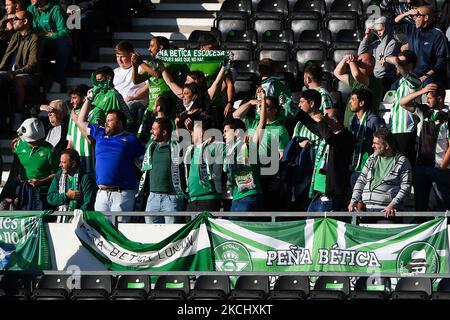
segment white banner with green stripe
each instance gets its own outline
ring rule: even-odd
[[[197,270],[212,270],[211,249],[204,215],[199,216],[184,227],[160,242],[147,244],[132,241],[128,239],[114,227],[109,222],[101,212],[75,210],[73,224],[75,232],[78,238],[85,247],[111,270],[176,270],[180,271]]]
[[[214,219],[210,213],[204,212],[183,227],[160,242],[147,244],[131,241],[110,224],[101,212],[76,212],[73,223],[76,234],[84,246],[111,270],[141,270],[206,271],[210,270],[223,271],[300,271],[319,272],[323,271],[346,272],[420,273],[448,273],[448,238],[446,218],[437,218],[423,224],[394,228],[374,228],[357,226],[332,219],[324,218],[285,222],[249,222],[219,219]]]
[[[212,219],[208,219],[211,242],[213,246],[215,268],[219,271],[295,271],[376,272],[423,273],[448,273],[448,239],[446,218],[437,219],[418,225],[396,228],[377,228],[361,227],[327,218],[321,218],[294,222],[259,223]]]

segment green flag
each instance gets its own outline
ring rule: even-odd
[[[211,242],[213,247],[215,268],[219,271],[312,271],[359,272],[444,273],[448,272],[448,248],[447,219],[440,218],[418,225],[396,228],[373,228],[357,226],[332,219],[323,218],[294,222],[259,223],[251,222],[240,222],[217,219],[209,219]]]
[[[132,241],[128,239],[114,227],[110,223],[101,212],[75,210],[73,223],[76,235],[85,247],[111,270],[147,270],[156,271],[161,270],[184,271],[193,270],[198,271],[213,270],[211,255],[211,249],[205,221],[211,215],[207,213],[201,214],[182,228],[160,242],[147,244]]]
[[[35,212],[28,214],[11,212],[7,214],[0,214],[0,270],[37,270],[52,269],[52,265],[48,241],[44,226],[43,218],[47,212]]]

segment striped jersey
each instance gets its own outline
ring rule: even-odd
[[[72,149],[76,150],[80,155],[80,167],[83,171],[81,172],[90,173],[94,173],[95,166],[94,165],[94,148],[87,140],[82,134],[76,123],[73,120],[70,116],[69,121],[67,136],[67,140],[72,142]],[[78,116],[80,109],[76,109],[75,112]]]
[[[299,121],[296,125],[293,132],[293,137],[300,137],[305,138],[311,141],[312,142],[318,143],[319,139],[319,137],[313,133],[304,125]]]
[[[321,87],[317,87],[319,88],[314,89],[320,93],[322,99],[321,100],[320,111],[321,109],[322,113],[326,110],[333,108],[333,103],[332,98],[328,91]]]
[[[413,73],[408,73],[407,75],[400,79],[398,88],[395,93],[394,100],[392,105],[389,123],[390,128],[393,134],[406,133],[410,133],[414,131],[414,122],[413,113],[409,112],[404,108],[400,106],[400,99],[418,90],[421,86],[421,82],[417,75]]]

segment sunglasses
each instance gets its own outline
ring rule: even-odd
[[[428,15],[425,14],[415,13],[417,14],[413,15],[413,17],[423,17]]]
[[[25,18],[20,18],[16,16],[15,17],[11,19],[14,21],[21,21],[27,19]]]

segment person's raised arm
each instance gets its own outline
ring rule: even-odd
[[[259,143],[262,139],[263,133],[266,126],[266,101],[265,103],[266,94],[263,88],[259,87],[256,93],[261,102],[260,111],[260,117],[258,125],[252,139],[254,143]]]
[[[349,59],[349,57],[352,55],[345,55],[342,59],[338,64],[335,69],[333,73],[335,77],[339,79],[342,82],[347,85],[349,85],[349,76],[346,72],[346,68],[347,62]]]
[[[138,84],[143,82],[147,80],[147,77],[141,68],[141,72],[140,73],[139,66],[144,63],[143,62],[142,58],[136,53],[132,53],[131,59],[133,71],[132,69],[132,80],[134,84]]]
[[[222,66],[214,81],[208,89],[208,95],[210,98],[210,100],[213,100],[214,96],[218,89],[219,91],[221,86],[225,74],[225,70],[224,66]]]
[[[405,18],[409,16],[413,16],[418,13],[417,9],[412,9],[396,16],[394,20],[397,23],[402,23]]]
[[[239,119],[243,119],[251,108],[259,104],[259,102],[257,99],[253,99],[241,105],[238,109],[233,112],[233,118]]]
[[[88,124],[89,124],[88,119],[88,115],[91,109],[92,105],[91,101],[93,100],[93,91],[91,88],[88,92],[88,95],[83,104],[78,115],[77,124],[80,130],[83,134],[84,135],[86,135]]]
[[[171,90],[177,97],[181,99],[182,97],[182,87],[177,84],[173,79],[169,71],[168,72],[168,68],[164,68],[163,73],[162,71],[162,76],[164,80]]]
[[[414,112],[415,107],[414,106],[414,100],[431,91],[435,91],[437,89],[437,85],[432,83],[429,84],[423,88],[410,94],[406,96],[401,98],[399,102],[400,106],[410,112]]]

